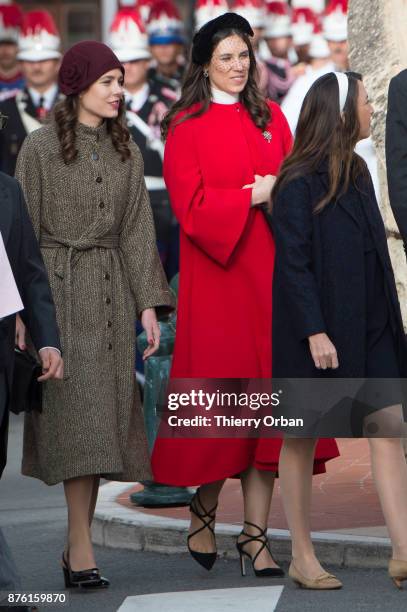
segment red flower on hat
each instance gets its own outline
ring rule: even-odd
[[[78,94],[81,84],[87,80],[89,67],[89,61],[83,56],[76,54],[67,65],[63,65],[61,66],[59,78],[62,91],[66,95]]]

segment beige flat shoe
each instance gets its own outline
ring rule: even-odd
[[[343,586],[341,582],[333,575],[326,572],[323,573],[319,576],[314,579],[309,579],[299,572],[292,561],[289,568],[289,575],[298,586],[302,588],[318,590],[328,590],[339,589]]]
[[[402,589],[403,587],[402,581],[407,580],[407,561],[391,559],[389,562],[388,570],[389,574],[397,588]]]

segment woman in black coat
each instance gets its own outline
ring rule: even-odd
[[[338,379],[367,379],[374,392],[360,397],[365,399],[361,431],[379,436],[369,438],[373,473],[393,548],[389,571],[398,586],[407,578],[407,467],[400,438],[404,431],[401,378],[406,376],[407,356],[403,326],[384,227],[377,204],[370,176],[364,161],[353,151],[357,141],[369,136],[372,109],[360,76],[353,73],[328,73],[314,83],[304,100],[292,153],[284,164],[273,191],[272,221],[276,246],[276,257],[273,286],[273,377],[314,379]],[[289,573],[296,582],[308,588],[321,589],[341,588],[341,582],[323,570],[315,556],[310,536],[309,520],[314,439],[292,437],[285,440],[280,457],[279,473],[284,504],[292,538],[292,561]],[[378,379],[392,379],[388,383],[378,386]]]

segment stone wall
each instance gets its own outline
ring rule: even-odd
[[[363,74],[364,82],[375,110],[372,128],[372,135],[376,149],[381,190],[381,208],[386,228],[389,234],[388,243],[395,273],[404,322],[407,330],[407,265],[402,244],[388,200],[384,143],[388,85],[391,78],[401,70],[407,67],[407,2],[403,0],[350,0],[349,13],[349,36],[351,69]]]

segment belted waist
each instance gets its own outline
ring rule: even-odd
[[[76,240],[72,240],[44,234],[40,239],[40,246],[43,248],[59,248],[63,246],[69,249],[80,251],[89,250],[95,248],[106,248],[115,249],[119,248],[120,239],[119,235],[113,234],[95,238],[80,238]]]
[[[76,240],[72,240],[44,234],[40,238],[40,246],[43,248],[54,248],[67,247],[66,258],[64,264],[55,268],[54,273],[64,281],[64,320],[65,324],[64,353],[64,369],[65,373],[64,378],[70,378],[70,365],[72,338],[72,276],[73,258],[75,252],[91,250],[96,248],[113,249],[118,249],[120,241],[119,235],[108,235],[96,238],[88,237],[82,237]]]

